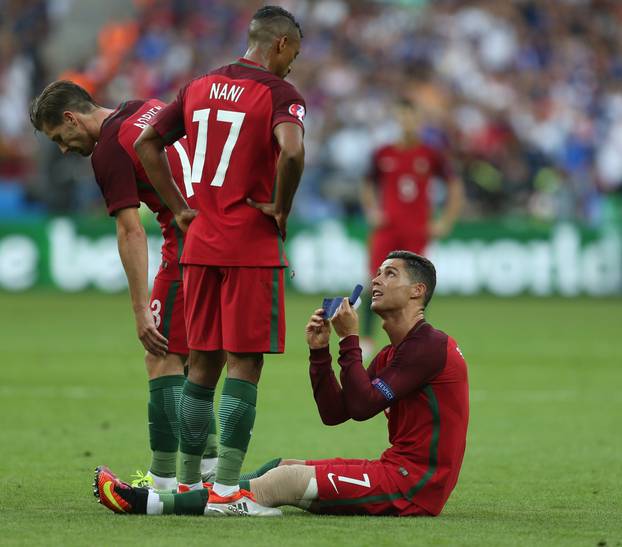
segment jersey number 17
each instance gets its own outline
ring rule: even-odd
[[[198,129],[194,157],[191,165],[185,150],[178,140],[174,145],[179,155],[183,172],[184,184],[187,198],[194,195],[193,184],[201,183],[207,149],[207,143],[210,108],[193,111],[193,122],[198,122]],[[219,163],[214,176],[209,185],[219,187],[223,186],[233,150],[239,137],[240,132],[246,113],[224,110],[217,110],[216,121],[230,123],[229,133],[222,151]]]

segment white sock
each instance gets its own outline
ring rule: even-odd
[[[200,468],[202,476],[203,475],[207,474],[215,470],[218,460],[217,456],[216,458],[202,458]]]
[[[163,515],[163,502],[161,502],[158,494],[154,491],[150,490],[148,494],[146,511],[147,515]]]
[[[158,490],[177,490],[177,479],[174,477],[162,477],[155,475],[150,470],[147,474],[151,476],[154,482],[153,489]]]
[[[213,485],[213,490],[218,496],[225,497],[229,496],[239,491],[239,485],[225,485],[215,482]]]

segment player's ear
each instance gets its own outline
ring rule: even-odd
[[[75,126],[79,125],[76,117],[74,113],[70,111],[64,111],[63,114],[63,121],[75,127]]]
[[[277,48],[276,46],[277,52],[279,54],[283,52],[287,45],[288,39],[289,38],[285,35],[280,38],[277,42]]]
[[[425,296],[426,288],[425,284],[421,283],[415,283],[411,285],[410,294],[411,298],[413,299],[417,299],[422,298]]]

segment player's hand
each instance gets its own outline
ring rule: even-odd
[[[318,349],[323,348],[329,345],[330,333],[331,331],[330,322],[322,317],[323,309],[321,308],[315,310],[305,328],[306,339],[310,349]]]
[[[260,203],[255,201],[248,197],[246,201],[248,205],[257,209],[266,215],[274,218],[282,238],[284,241],[286,238],[286,229],[288,214],[276,211],[275,203],[271,202],[265,203]]]
[[[348,298],[344,298],[337,311],[331,320],[333,327],[340,338],[344,338],[351,335],[359,335],[359,320],[356,312],[351,305]]]
[[[437,220],[432,222],[428,227],[428,232],[429,236],[433,239],[438,239],[442,238],[446,236],[450,233],[452,226],[447,222],[442,219]]]
[[[179,228],[185,233],[186,233],[190,225],[194,219],[198,215],[198,211],[191,209],[184,209],[175,215],[175,220]]]
[[[168,340],[157,330],[154,319],[150,309],[136,313],[136,324],[138,337],[146,350],[150,353],[157,356],[166,356],[168,349]]]

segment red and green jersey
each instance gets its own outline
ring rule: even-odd
[[[115,215],[119,210],[130,207],[139,207],[141,201],[155,213],[161,228],[164,241],[162,248],[162,259],[169,264],[168,270],[178,276],[180,268],[174,267],[178,264],[183,248],[184,233],[176,226],[173,214],[162,201],[150,182],[132,146],[141,132],[165,105],[160,101],[151,99],[124,102],[103,122],[99,139],[94,149],[91,160],[97,182],[100,187],[109,215]],[[173,177],[182,192],[186,196],[183,165],[188,163],[187,147],[184,138],[167,148],[167,155]]]
[[[386,219],[386,226],[407,231],[413,236],[419,236],[427,240],[428,226],[431,214],[430,182],[433,177],[438,177],[447,183],[452,177],[452,170],[447,159],[436,150],[421,144],[408,147],[393,145],[385,146],[376,151],[373,157],[370,176],[377,188],[380,206]]]
[[[380,351],[365,371],[357,336],[346,337],[340,344],[340,386],[332,370],[329,349],[311,350],[310,371],[315,399],[323,421],[329,424],[338,424],[348,419],[365,420],[383,411],[387,415],[390,446],[380,457],[380,462],[398,468],[403,479],[398,486],[402,495],[434,516],[440,513],[457,481],[465,450],[469,410],[467,366],[454,339],[421,320],[397,346],[387,346]]]
[[[199,213],[188,230],[182,262],[188,264],[230,266],[286,266],[282,240],[274,219],[249,206],[246,200],[250,198],[257,202],[272,202],[274,197],[277,159],[280,151],[273,129],[279,124],[286,122],[302,125],[305,113],[305,103],[293,85],[269,72],[262,66],[245,59],[240,59],[235,63],[222,67],[192,81],[179,92],[177,99],[164,109],[151,124],[168,144],[187,134],[191,164],[192,191]]]

